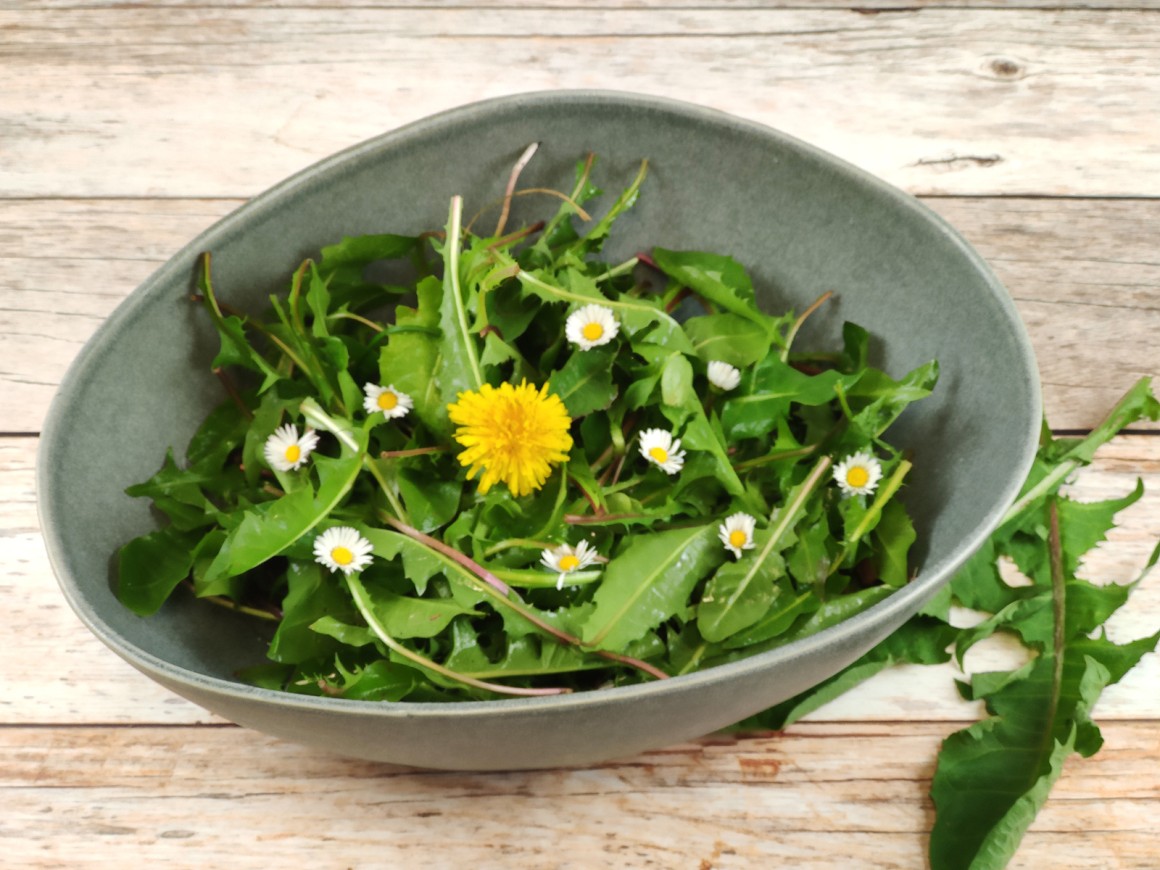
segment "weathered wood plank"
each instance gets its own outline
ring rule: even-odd
[[[6,95],[0,107],[5,159],[0,164],[0,190],[7,196],[249,196],[329,153],[437,111],[505,93],[572,87],[610,88],[676,96],[769,124],[837,154],[914,193],[1006,194],[1160,195],[1160,157],[1152,137],[1160,96],[1160,19],[1142,10],[910,10],[868,15],[850,9],[685,8],[664,16],[647,9],[314,8],[118,7],[1,12]]]
[[[36,442],[34,438],[0,438],[0,598],[5,601],[9,640],[23,654],[0,658],[0,724],[81,724],[99,722],[130,724],[185,724],[220,721],[204,711],[164,691],[117,658],[83,627],[62,597],[46,562],[34,505],[33,468]],[[1085,571],[1096,582],[1129,582],[1137,577],[1160,536],[1160,436],[1141,435],[1119,437],[1102,451],[1095,464],[1077,479],[1074,495],[1085,500],[1118,497],[1130,491],[1141,476],[1147,489],[1144,499],[1120,515],[1121,524],[1091,556]],[[979,715],[979,709],[962,701],[953,687],[957,670],[948,665],[937,667],[906,667],[883,673],[814,714],[812,721],[965,720]],[[1099,718],[1160,718],[1160,656],[1152,655],[1100,700]],[[1160,628],[1160,570],[1137,589],[1128,605],[1108,623],[1112,639],[1122,642],[1149,634]],[[966,665],[975,671],[1003,669],[1018,664],[1015,645],[996,638],[973,649]]]
[[[363,866],[369,854],[382,866],[499,867],[756,867],[781,862],[804,868],[844,866],[852,855],[872,855],[875,868],[922,867],[934,810],[927,793],[939,742],[951,730],[944,724],[798,725],[783,734],[716,737],[588,769],[482,774],[427,772],[341,759],[233,728],[11,728],[0,731],[0,830],[5,836],[5,859],[20,867],[78,866],[94,860],[138,866],[268,866],[282,863]],[[1153,867],[1160,852],[1155,818],[1160,808],[1160,789],[1151,773],[1160,757],[1160,732],[1155,721],[1106,725],[1107,744],[1092,760],[1073,757],[1011,866],[1023,868]]]
[[[708,7],[706,0],[587,0],[582,4],[576,0],[360,0],[359,6],[367,8],[412,10],[453,8],[471,10],[499,9],[550,10],[583,8],[627,10],[649,9],[661,14]],[[902,11],[944,9],[1069,9],[1098,10],[1151,9],[1160,8],[1159,0],[1132,0],[1125,2],[1113,0],[988,0],[859,0],[856,10],[862,14],[879,14]],[[850,3],[842,0],[712,0],[715,8],[747,10],[759,9],[851,9]],[[250,0],[247,5],[264,8],[292,9],[349,8],[349,0]],[[60,10],[98,8],[114,8],[123,5],[123,0],[44,0],[35,4],[35,8]],[[220,0],[155,0],[151,5],[163,7],[210,8],[231,5]]]
[[[1010,290],[1028,326],[1042,371],[1048,417],[1057,428],[1091,427],[1139,376],[1160,373],[1160,259],[1154,245],[1154,227],[1160,224],[1160,201],[1141,200],[991,199],[932,198],[926,201],[974,244]],[[90,200],[0,201],[0,371],[0,432],[36,432],[70,360],[120,300],[189,239],[241,204],[242,200]]]

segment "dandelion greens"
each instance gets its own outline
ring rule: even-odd
[[[575,691],[672,676],[721,663],[809,634],[872,604],[908,580],[908,551],[916,535],[898,495],[910,462],[880,436],[903,409],[935,388],[934,362],[896,379],[867,365],[865,331],[848,324],[843,343],[823,359],[795,360],[792,339],[810,311],[764,312],[745,267],[727,255],[653,247],[619,263],[599,260],[605,241],[647,188],[647,162],[620,194],[602,201],[592,157],[579,162],[571,191],[519,190],[518,177],[536,150],[529,146],[500,184],[504,193],[467,221],[461,197],[452,198],[445,225],[415,237],[384,232],[339,240],[287,273],[287,295],[271,297],[267,312],[242,312],[225,303],[230,289],[214,286],[210,255],[202,257],[198,296],[221,343],[212,365],[224,397],[189,444],[184,464],[169,455],[160,471],[129,494],[150,498],[168,524],[124,545],[120,553],[118,595],[141,616],[155,613],[171,595],[193,594],[209,605],[255,614],[255,630],[270,632],[269,663],[239,662],[241,678],[292,692],[388,701],[485,699]],[[542,219],[516,226],[515,217],[532,200],[554,203]],[[501,209],[491,237],[472,231],[493,222],[488,208]],[[376,274],[411,275],[385,285]]]

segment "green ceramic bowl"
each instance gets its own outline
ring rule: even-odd
[[[254,199],[183,248],[123,303],[76,358],[51,409],[40,448],[39,507],[50,558],[69,603],[97,636],[132,665],[180,695],[236,723],[338,753],[426,767],[485,770],[586,764],[707,734],[781,701],[834,674],[898,627],[943,585],[987,536],[1016,495],[1034,455],[1041,410],[1036,367],[1027,336],[1007,293],[975,252],[949,227],[914,199],[828,155],[766,127],[703,108],[661,99],[608,92],[550,92],[504,98],[452,110],[379,137],[321,162]],[[743,661],[670,680],[575,695],[454,704],[378,703],[286,695],[241,684],[231,676],[237,668],[263,660],[265,640],[251,620],[179,596],[153,618],[141,619],[118,604],[113,592],[115,550],[155,525],[147,502],[122,495],[125,488],[154,472],[170,444],[180,449],[221,392],[208,367],[216,341],[200,309],[189,304],[199,251],[213,251],[216,285],[237,307],[260,310],[268,293],[284,291],[292,266],[345,235],[375,232],[413,233],[443,226],[450,196],[463,193],[470,210],[499,196],[512,163],[532,140],[542,144],[520,184],[568,188],[577,157],[595,151],[606,191],[620,190],[647,156],[651,171],[639,204],[618,223],[607,258],[613,262],[651,245],[728,252],[748,267],[769,311],[800,310],[827,289],[838,295],[808,322],[811,344],[837,343],[844,319],[862,324],[875,335],[874,362],[895,375],[937,357],[943,374],[935,396],[914,406],[889,432],[890,441],[915,452],[906,498],[920,531],[912,583],[865,613],[814,636]]]

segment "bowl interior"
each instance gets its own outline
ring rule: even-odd
[[[68,599],[97,634],[131,662],[176,687],[189,683],[205,693],[229,692],[260,705],[281,703],[275,693],[233,688],[233,670],[263,658],[263,637],[247,619],[177,600],[152,619],[137,619],[115,600],[112,583],[115,548],[154,525],[147,502],[123,496],[123,489],[153,473],[171,445],[179,454],[207,410],[220,399],[220,387],[208,370],[217,342],[203,312],[190,302],[199,251],[212,250],[216,292],[238,308],[259,311],[270,293],[283,293],[295,264],[343,236],[374,232],[414,233],[443,227],[451,195],[464,195],[467,215],[501,196],[510,167],[530,141],[541,143],[520,184],[568,189],[576,162],[589,152],[598,154],[596,177],[605,192],[594,211],[611,202],[647,157],[651,169],[638,203],[616,226],[604,257],[614,263],[655,245],[729,253],[747,267],[768,310],[802,309],[827,289],[836,297],[810,320],[802,340],[817,346],[837,344],[844,320],[870,329],[874,362],[896,376],[933,358],[940,360],[942,376],[935,395],[910,409],[886,437],[913,452],[915,465],[905,496],[919,528],[915,583],[810,649],[809,676],[819,681],[889,630],[934,592],[985,536],[1014,497],[1033,455],[1040,412],[1038,381],[1027,337],[1006,292],[958,235],[915,200],[810,147],[763,127],[707,110],[661,100],[609,93],[550,93],[507,98],[456,110],[375,139],[321,163],[257,198],[186,246],[118,309],[74,363],[51,411],[41,448],[41,512],[52,561]],[[510,225],[552,213],[555,202],[520,198]],[[778,651],[740,669],[775,668],[800,656]],[[770,682],[769,696],[751,700],[752,712],[780,700]],[[381,705],[355,704],[373,716],[395,715]],[[298,701],[315,716],[329,701]]]

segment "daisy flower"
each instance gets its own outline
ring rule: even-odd
[[[730,550],[737,559],[741,558],[742,550],[751,549],[755,546],[753,537],[756,518],[743,512],[731,514],[719,527],[719,537],[726,549]]]
[[[319,437],[317,433],[308,429],[299,437],[297,427],[292,424],[285,424],[274,431],[264,444],[264,456],[267,464],[276,470],[285,472],[298,469],[307,459],[318,443]]]
[[[381,412],[387,420],[404,417],[413,408],[413,401],[409,395],[398,391],[392,385],[387,387],[366,383],[364,387],[365,396],[363,406],[367,414],[371,415]]]
[[[498,389],[486,383],[477,391],[459,392],[456,402],[448,406],[449,417],[456,425],[455,440],[465,448],[457,457],[461,465],[469,466],[468,480],[481,471],[479,491],[484,494],[497,482],[504,482],[516,498],[542,488],[550,474],[554,463],[566,462],[573,443],[569,430],[572,422],[562,401],[557,395],[548,393],[548,385],[538,388],[524,381],[517,387],[505,382]]]
[[[327,529],[315,539],[313,549],[315,560],[333,572],[341,570],[346,575],[365,569],[373,560],[371,543],[351,527],[340,526]]]
[[[881,464],[870,452],[864,450],[847,457],[833,469],[833,476],[845,496],[869,494],[873,493],[882,476]]]
[[[642,432],[640,436],[640,452],[645,458],[654,463],[670,475],[678,473],[683,467],[685,452],[679,448],[681,443],[679,439],[674,440],[671,433],[661,429],[649,429]]]
[[[741,379],[741,373],[739,369],[723,361],[713,360],[708,363],[707,368],[708,379],[712,385],[723,391],[729,391],[737,387]]]
[[[565,332],[567,339],[585,351],[609,343],[618,335],[619,326],[611,309],[598,304],[588,304],[572,313],[567,319],[565,326]]]
[[[559,577],[557,581],[557,589],[562,589],[565,575],[582,569],[594,563],[598,559],[598,554],[594,548],[590,548],[587,541],[582,540],[574,548],[566,544],[542,551],[541,562],[551,570],[559,572]]]

